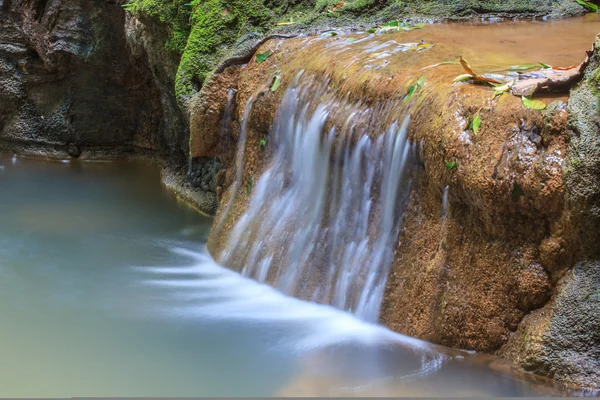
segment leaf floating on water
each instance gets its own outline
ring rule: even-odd
[[[347,38],[346,41],[347,42],[351,43],[357,41],[357,38]]]
[[[552,67],[553,66],[540,62],[537,63],[543,68],[546,68],[551,69]]]
[[[459,62],[454,60],[448,60],[450,61],[445,61],[435,64],[421,68],[421,70],[430,69],[428,68],[433,68],[444,65],[455,65],[459,64]]]
[[[537,64],[523,64],[521,65],[514,65],[509,68],[509,70],[516,71],[518,71],[529,70],[540,66]]]
[[[543,102],[539,100],[532,99],[526,96],[522,97],[522,101],[525,106],[531,109],[538,110],[542,110],[546,108],[546,104]]]
[[[261,63],[267,60],[272,54],[272,52],[268,51],[267,52],[256,54],[256,61],[257,63]]]
[[[420,51],[428,49],[434,47],[435,45],[431,43],[420,43],[417,47],[417,51]]]
[[[464,74],[460,75],[455,78],[454,77],[453,83],[458,82],[467,81],[473,78],[473,76],[469,74]]]
[[[272,93],[273,92],[277,91],[278,87],[280,86],[281,80],[281,76],[279,75],[277,75],[274,80],[274,82],[271,88]]]
[[[574,0],[581,5],[590,9],[598,13],[599,9],[599,7],[595,4],[592,3],[588,1],[582,0]]]

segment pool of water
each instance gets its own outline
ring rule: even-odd
[[[509,372],[504,364],[494,358],[444,349],[360,321],[352,316],[329,307],[296,300],[217,265],[203,249],[212,221],[177,201],[159,182],[159,169],[142,163],[54,162],[0,155],[0,392],[0,397],[136,396],[407,395],[414,396],[525,396],[567,393],[546,384]]]

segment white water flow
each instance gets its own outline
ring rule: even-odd
[[[364,130],[364,113],[359,104],[350,112],[342,129],[324,130],[330,114],[337,111],[335,102],[315,103],[323,92],[307,85],[289,88],[283,98],[270,137],[270,146],[274,146],[273,160],[255,186],[247,210],[234,227],[219,261],[226,266],[244,259],[243,275],[272,284],[287,294],[327,304],[352,312],[365,320],[376,321],[398,237],[400,222],[410,183],[409,167],[416,156],[417,147],[407,140],[408,117],[388,127],[385,132],[378,132],[374,124]]]

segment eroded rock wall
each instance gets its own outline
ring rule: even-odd
[[[174,123],[177,113],[161,95],[165,90],[157,84],[159,72],[153,70],[140,51],[131,52],[125,37],[125,13],[118,1],[104,0],[69,1],[65,0],[5,0],[0,7],[0,102],[0,141],[3,147],[11,150],[77,156],[82,152],[130,153],[135,149],[156,151],[172,159],[185,160],[187,147],[181,133],[185,131],[185,123],[181,121]]]
[[[520,98],[509,95],[492,98],[488,89],[471,85],[447,85],[452,78],[440,71],[421,72],[428,82],[412,103],[411,139],[422,144],[422,160],[415,173],[415,181],[384,300],[381,321],[398,332],[454,347],[500,354],[520,368],[547,376],[572,387],[599,388],[600,380],[596,371],[598,342],[596,261],[598,237],[597,210],[597,100],[590,86],[578,88],[569,101],[566,96],[550,103],[545,111],[530,110],[523,106]],[[217,256],[226,244],[227,235],[248,204],[250,191],[244,183],[237,194],[228,190],[234,178],[233,157],[246,102],[251,95],[256,98],[249,122],[248,142],[242,182],[257,179],[268,164],[271,150],[260,150],[259,139],[267,135],[282,92],[297,71],[289,58],[301,59],[307,75],[329,80],[335,91],[341,85],[339,103],[358,94],[374,110],[406,91],[406,84],[414,81],[414,76],[401,69],[371,73],[365,78],[339,67],[329,69],[323,58],[335,56],[313,49],[303,53],[298,48],[311,47],[297,39],[286,41],[270,41],[257,51],[273,51],[275,55],[261,65],[252,60],[245,68],[233,67],[206,83],[202,97],[195,100],[197,119],[192,122],[192,155],[201,156],[223,153],[224,169],[218,181],[221,207],[236,195],[230,215],[223,217],[223,225],[212,231],[209,246]],[[226,112],[228,88],[236,91],[236,102],[232,110],[231,137],[224,137],[221,122]],[[277,92],[268,91],[274,73],[282,73],[282,83]],[[468,124],[478,114],[483,122],[476,133]],[[389,122],[374,116],[380,128]],[[594,61],[586,75],[593,80]],[[577,123],[587,128],[578,134]],[[579,176],[574,168],[584,168]],[[573,107],[583,101],[577,112]]]

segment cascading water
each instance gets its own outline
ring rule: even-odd
[[[326,84],[317,89],[307,84],[293,86],[284,94],[270,137],[270,146],[275,147],[272,161],[255,186],[247,209],[232,230],[219,260],[225,266],[237,260],[244,260],[243,274],[256,280],[269,282],[287,294],[331,305],[354,313],[365,320],[376,321],[396,243],[403,210],[410,184],[409,167],[416,156],[417,146],[407,140],[408,116],[400,124],[392,123],[385,132],[377,132],[378,127],[371,123],[364,127],[364,108],[358,103],[349,114],[345,123],[340,129],[325,129],[328,119],[338,106],[334,101],[314,102],[322,97]],[[247,120],[252,100],[246,107],[236,160],[236,179],[233,193],[237,192],[241,183],[240,167],[244,151]],[[218,224],[222,222],[231,207],[232,195]]]

